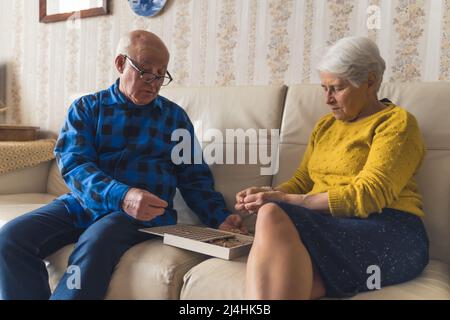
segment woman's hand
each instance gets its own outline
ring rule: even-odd
[[[280,191],[276,191],[269,187],[251,187],[236,193],[236,202],[235,209],[239,211],[245,211],[251,214],[257,212],[262,205],[268,202],[273,201],[283,201],[286,194]]]

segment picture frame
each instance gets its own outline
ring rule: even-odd
[[[44,23],[49,23],[69,20],[67,19],[84,18],[105,15],[109,14],[109,0],[99,0],[99,5],[90,7],[86,9],[69,11],[70,12],[60,12],[54,13],[48,10],[49,8],[50,1],[54,4],[61,1],[65,1],[66,0],[39,0],[39,22]]]

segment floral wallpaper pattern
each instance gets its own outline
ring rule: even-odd
[[[14,14],[17,18],[14,21],[14,30],[15,34],[13,48],[13,56],[14,58],[12,66],[11,89],[10,93],[11,97],[10,102],[7,96],[7,104],[13,109],[8,111],[7,115],[11,114],[11,119],[13,123],[22,124],[22,110],[21,106],[22,98],[22,92],[23,70],[22,68],[24,52],[24,18],[22,13],[24,9],[24,1],[17,1],[14,6]]]
[[[439,80],[450,80],[450,0],[445,0],[444,3],[443,12],[442,31],[443,29],[442,36],[441,56],[440,67],[440,73]]]
[[[349,24],[351,20],[350,17],[353,11],[354,7],[354,0],[328,0],[329,7],[331,16],[331,22],[329,25],[329,36],[328,45],[332,45],[338,40],[344,37],[349,35]]]
[[[396,17],[393,22],[398,38],[398,40],[395,46],[395,52],[396,56],[394,61],[394,65],[392,69],[393,73],[390,81],[415,81],[419,80],[421,76],[420,71],[421,59],[419,55],[418,47],[424,32],[424,28],[423,27],[425,19],[424,0],[399,0],[395,9],[396,13]]]
[[[201,30],[202,30],[200,38],[200,63],[198,67],[200,76],[199,84],[204,85],[206,80],[206,64],[207,50],[208,20],[208,6],[209,0],[203,0],[201,3],[201,12],[200,16],[201,26]]]
[[[302,83],[309,83],[311,75],[311,54],[312,40],[312,36],[314,13],[314,0],[307,0],[306,2],[304,30],[305,31],[304,35],[303,58],[303,74]]]
[[[288,35],[287,24],[292,13],[293,4],[293,0],[273,0],[269,2],[269,9],[272,20],[271,29],[271,33],[269,45],[269,52],[267,56],[268,64],[271,75],[270,78],[269,83],[274,84],[282,84],[284,81],[284,76],[289,67],[288,63],[290,56],[290,50],[288,42]]]
[[[100,17],[98,23],[98,39],[102,39],[101,40],[102,45],[98,46],[97,57],[103,57],[97,59],[98,68],[98,72],[96,73],[97,79],[96,81],[100,87],[105,88],[109,86],[110,79],[109,75],[111,68],[111,61],[113,61],[115,57],[116,49],[116,44],[113,44],[109,35],[109,33],[112,27],[112,21],[106,17]],[[77,92],[72,92],[73,94]]]
[[[49,84],[48,86],[50,75],[50,56],[49,52],[50,48],[49,37],[49,28],[47,24],[40,24],[38,32],[38,43],[39,47],[37,61],[39,67],[37,76],[40,80],[38,84],[37,92],[37,96],[40,97],[39,102],[36,106],[36,118],[38,119],[38,123],[42,124],[46,124],[48,118],[48,114],[50,110],[49,105]]]
[[[373,28],[368,30],[368,34],[367,36],[372,40],[376,42],[377,40],[378,34],[378,30],[377,28]],[[380,0],[371,0],[370,2],[370,6],[378,7],[379,9],[380,4]],[[371,14],[374,14],[372,11]]]
[[[234,67],[234,56],[237,43],[236,38],[237,34],[236,17],[236,1],[232,0],[222,0],[219,4],[221,7],[219,26],[217,34],[219,46],[219,55],[217,77],[216,84],[221,86],[232,85],[235,81],[235,76],[233,71]]]
[[[35,125],[53,132],[58,132],[72,98],[77,95],[103,89],[111,84],[117,77],[114,67],[115,46],[122,34],[137,28],[155,32],[165,41],[171,53],[169,68],[175,79],[173,85],[189,86],[291,84],[303,82],[318,83],[319,79],[315,67],[319,50],[346,35],[366,35],[376,41],[387,63],[386,81],[450,81],[450,0],[184,0],[169,0],[162,13],[152,18],[135,15],[125,0],[110,0],[112,15],[77,20],[70,24],[63,22],[44,24],[38,22],[38,1],[15,0],[0,2],[0,21],[8,21],[9,30],[0,33],[2,48],[0,62],[7,65],[7,86],[8,122]],[[382,22],[380,29],[367,30],[366,10],[369,5],[379,6]],[[430,11],[440,7],[443,12],[435,13],[430,19]]]
[[[248,27],[249,27],[248,32],[249,40],[248,44],[249,48],[248,57],[247,75],[250,82],[254,80],[255,67],[256,45],[256,28],[257,18],[258,0],[250,0],[249,9]]]
[[[140,16],[136,16],[133,20],[133,29],[146,29],[147,24],[148,20],[146,17]]]
[[[78,53],[80,49],[79,47],[80,43],[80,29],[73,26],[67,28],[66,36],[66,53],[65,68],[64,79],[65,91],[67,95],[72,95],[78,92],[78,80],[79,74],[77,71],[79,64],[79,57]],[[104,60],[102,59],[98,61],[101,65]],[[67,22],[70,23],[78,23],[76,22]],[[102,45],[100,48],[104,48]],[[103,80],[102,84],[105,82]]]
[[[176,15],[176,23],[177,27],[176,32],[174,36],[175,52],[174,59],[175,63],[174,64],[177,74],[176,83],[179,85],[186,85],[189,77],[189,72],[187,68],[188,56],[188,52],[190,45],[191,29],[190,24],[189,7],[191,0],[178,0],[179,2]]]

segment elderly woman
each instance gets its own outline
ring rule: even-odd
[[[428,238],[421,219],[424,215],[421,198],[414,176],[420,165],[425,151],[423,140],[416,119],[410,113],[386,99],[379,101],[377,95],[385,68],[385,63],[375,43],[364,37],[343,38],[328,50],[318,67],[327,105],[332,112],[318,121],[312,133],[302,161],[291,179],[273,189],[266,187],[251,187],[236,194],[236,210],[257,212],[255,239],[247,264],[246,294],[249,299],[315,299],[323,297],[348,297],[361,292],[410,280],[419,275],[428,263]]]

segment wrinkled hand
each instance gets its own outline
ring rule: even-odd
[[[124,199],[122,203],[122,208],[127,214],[136,219],[142,221],[149,221],[163,214],[165,209],[169,204],[155,195],[145,190],[140,189],[136,188],[131,188],[126,194]]]
[[[237,214],[230,214],[226,219],[219,227],[220,231],[221,230],[237,233],[248,234],[248,230],[246,226],[243,223],[243,221],[241,217]]]
[[[273,189],[266,187],[251,187],[236,193],[236,202],[235,209],[239,211],[243,211],[251,214],[256,213],[262,205],[268,202],[273,201],[283,201],[286,194],[280,191],[274,191]]]

